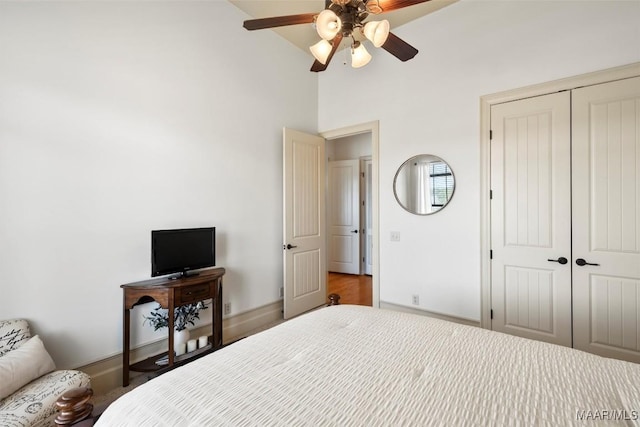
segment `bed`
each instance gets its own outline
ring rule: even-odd
[[[590,423],[594,421],[640,425],[640,365],[606,358],[567,348],[422,316],[361,306],[337,305],[314,311],[247,338],[149,381],[121,397],[108,408],[97,422],[96,426],[324,426],[499,425],[566,425]]]

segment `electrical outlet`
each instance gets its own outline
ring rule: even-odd
[[[398,231],[392,231],[390,234],[390,240],[393,241],[400,241],[400,232]]]
[[[229,315],[231,312],[231,306],[230,302],[228,302],[224,304],[224,310],[223,310],[225,315]]]
[[[415,305],[419,305],[419,295],[412,295],[412,304]]]
[[[284,298],[284,289],[285,288],[281,287],[279,289],[279,294],[280,298]]]

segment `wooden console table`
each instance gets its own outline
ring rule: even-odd
[[[196,275],[176,279],[164,278],[154,279],[121,285],[123,293],[123,386],[129,385],[129,371],[153,371],[168,370],[178,365],[222,348],[222,277],[225,273],[224,268],[214,268],[201,271]],[[164,308],[168,310],[168,351],[132,365],[130,363],[130,310],[137,305],[147,303],[157,301]],[[208,299],[212,299],[211,309],[212,325],[211,347],[205,351],[196,351],[194,358],[182,357],[180,361],[175,361],[174,350],[174,308]],[[155,363],[159,358],[168,355],[168,365],[160,366]]]

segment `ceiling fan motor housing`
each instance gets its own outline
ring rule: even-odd
[[[360,0],[332,0],[332,2],[329,6],[328,9],[334,12],[340,19],[342,23],[341,33],[346,37],[351,36],[354,28],[360,28],[363,26],[362,21],[367,18],[368,14],[364,1]]]
[[[353,1],[354,0],[331,0],[331,3],[338,6],[343,6]]]

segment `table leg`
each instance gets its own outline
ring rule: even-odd
[[[125,307],[123,315],[123,365],[122,369],[123,373],[123,388],[129,385],[130,346],[130,310]]]
[[[213,302],[212,318],[213,332],[213,341],[212,346],[214,350],[222,347],[222,303],[223,299],[222,288],[222,278],[217,279],[217,287],[216,298]]]

